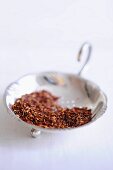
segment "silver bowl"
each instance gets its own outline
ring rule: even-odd
[[[58,72],[45,72],[33,74],[26,75],[22,77],[8,86],[5,92],[4,98],[6,107],[11,116],[17,120],[19,120],[22,124],[31,128],[31,133],[33,137],[35,137],[39,135],[42,131],[49,132],[58,132],[70,130],[75,129],[75,128],[58,129],[42,128],[35,125],[32,125],[25,122],[18,118],[12,110],[11,107],[14,104],[15,100],[25,94],[28,94],[32,92],[44,89],[47,90],[60,97],[59,103],[63,106],[70,107],[87,107],[91,109],[92,111],[92,120],[88,123],[82,126],[81,127],[85,126],[93,122],[103,115],[107,107],[107,100],[106,96],[102,90],[94,83],[81,77],[81,74],[84,68],[88,62],[90,58],[91,50],[91,45],[88,43],[84,43],[80,49],[79,53],[78,54],[78,60],[81,60],[81,56],[84,54],[86,55],[86,59],[84,64],[80,71],[79,71],[78,75]],[[78,128],[80,127],[76,127],[76,129]]]

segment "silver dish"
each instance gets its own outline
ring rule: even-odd
[[[10,114],[15,120],[19,120],[22,124],[31,128],[31,133],[33,137],[35,137],[39,135],[42,131],[49,132],[58,132],[70,130],[74,129],[76,128],[56,129],[43,128],[33,125],[29,124],[23,121],[15,115],[11,108],[11,105],[13,105],[16,99],[20,97],[25,94],[28,94],[35,91],[44,89],[47,90],[60,97],[59,103],[63,106],[70,107],[75,107],[73,106],[80,107],[87,107],[92,109],[92,119],[89,123],[82,126],[81,127],[85,126],[89,124],[90,124],[96,120],[101,116],[102,116],[105,111],[107,107],[107,100],[106,96],[102,90],[94,83],[81,77],[81,74],[84,68],[88,62],[90,58],[91,50],[92,49],[90,44],[88,43],[84,43],[80,49],[79,53],[78,54],[78,61],[80,61],[82,56],[85,55],[86,59],[84,64],[80,71],[79,71],[78,75],[58,72],[45,72],[33,74],[26,75],[9,85],[6,90],[4,95],[5,103],[7,109]],[[76,129],[78,128],[77,126]]]

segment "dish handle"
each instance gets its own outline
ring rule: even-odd
[[[83,65],[78,73],[79,77],[81,75],[84,69],[88,63],[91,57],[92,47],[92,45],[88,42],[84,42],[80,48],[80,49],[77,56],[77,60],[79,63],[84,56],[86,58],[83,64]]]

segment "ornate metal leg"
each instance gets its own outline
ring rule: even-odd
[[[34,138],[38,137],[41,133],[41,131],[35,129],[31,129],[31,136]]]

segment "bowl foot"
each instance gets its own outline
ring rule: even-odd
[[[35,129],[31,129],[31,135],[33,138],[37,138],[41,133],[41,131]]]

